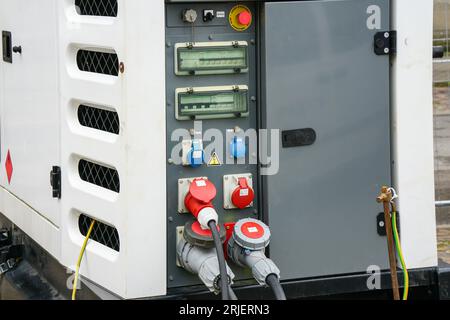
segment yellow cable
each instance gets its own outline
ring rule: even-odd
[[[396,211],[392,211],[392,222],[394,237],[398,254],[403,270],[404,280],[404,285],[403,300],[407,300],[408,298],[409,286],[409,277],[408,272],[404,259],[398,232],[397,228],[396,217]]]
[[[72,296],[72,300],[76,300],[77,286],[79,271],[82,260],[87,244],[91,234],[96,221],[92,219],[92,221],[89,228],[87,233],[83,244],[79,255],[76,267],[75,277],[74,278]]]

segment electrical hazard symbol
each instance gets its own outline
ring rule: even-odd
[[[220,159],[216,152],[214,152],[211,156],[211,157],[208,163],[208,166],[214,167],[215,166],[221,166],[222,164]]]

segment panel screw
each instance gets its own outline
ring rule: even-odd
[[[251,96],[251,98],[250,98],[252,102],[255,102],[256,101],[256,97],[255,96]]]
[[[385,32],[384,35],[385,38],[389,38],[389,33],[387,32]]]
[[[380,221],[379,223],[379,227],[384,227],[385,225],[384,221]]]
[[[255,39],[251,39],[250,42],[253,46],[255,43]]]
[[[173,159],[169,158],[168,161],[169,164],[173,164],[174,163]]]
[[[174,281],[174,279],[172,275],[169,276],[169,281]]]
[[[166,42],[166,47],[169,48],[171,47],[171,42]]]
[[[119,67],[120,74],[121,72],[123,74],[125,70],[125,66],[123,62],[120,62]]]
[[[173,222],[173,217],[169,217],[168,220],[169,222]]]
[[[386,54],[389,53],[389,48],[385,48],[384,51]]]

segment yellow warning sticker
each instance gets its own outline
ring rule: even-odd
[[[211,157],[208,163],[208,166],[221,166],[222,164],[220,159],[216,152],[214,152],[211,156]]]

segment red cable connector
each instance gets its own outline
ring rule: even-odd
[[[217,224],[218,220],[218,216],[211,201],[216,197],[217,191],[213,183],[206,179],[202,178],[195,178],[190,185],[188,194],[186,195],[184,203],[186,207],[194,216],[198,220],[200,224],[204,229],[208,229],[208,223],[213,219]]]

